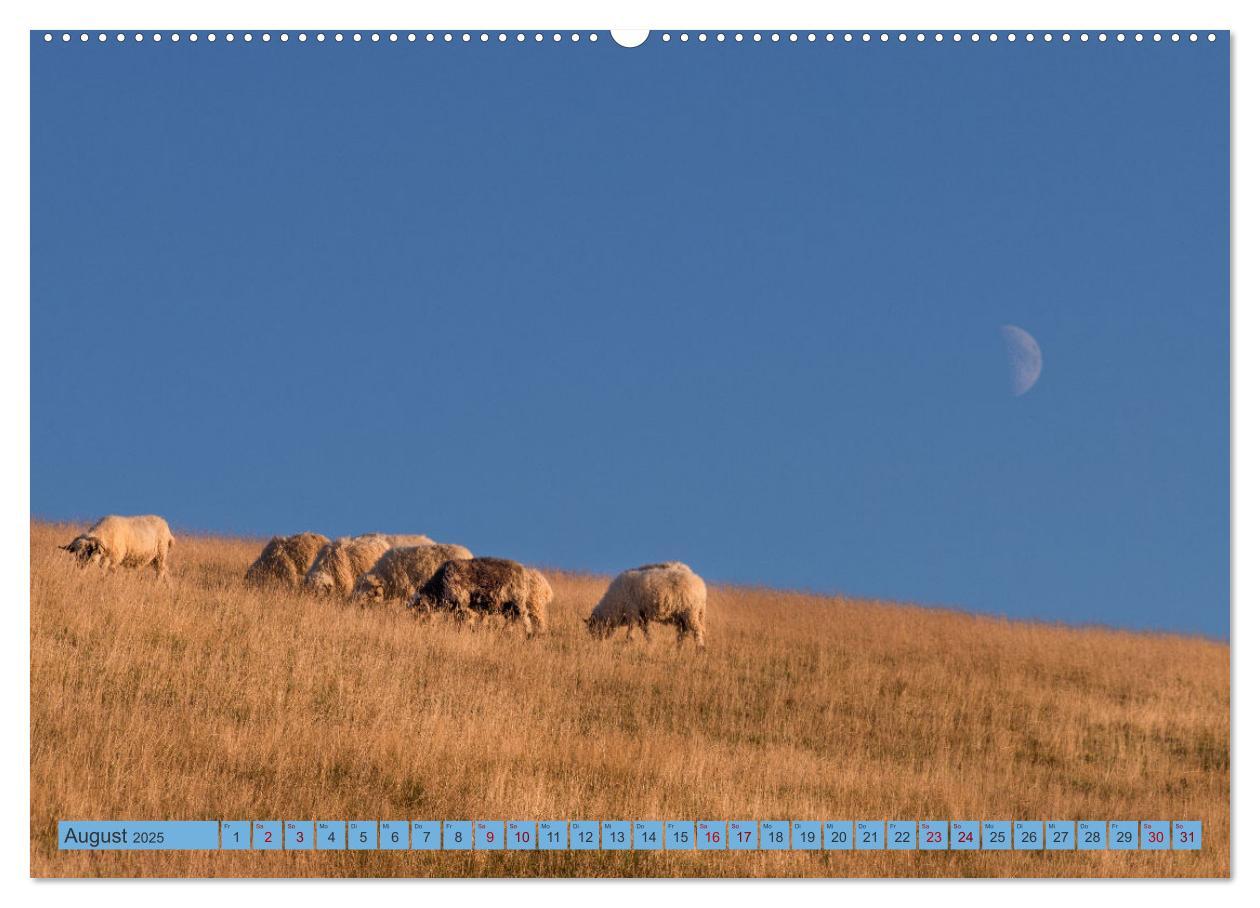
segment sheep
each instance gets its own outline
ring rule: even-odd
[[[445,561],[466,560],[473,557],[469,549],[458,545],[430,544],[421,545],[397,546],[386,551],[369,570],[356,580],[351,599],[361,604],[376,603],[394,599],[409,600],[417,590],[429,581]]]
[[[523,623],[527,638],[545,630],[547,609],[553,598],[551,586],[541,573],[511,560],[481,557],[464,560],[446,561],[431,579],[412,597],[407,607],[422,615],[430,615],[439,610],[450,612],[461,622],[473,617],[500,614],[510,621]]]
[[[274,536],[267,544],[259,556],[246,572],[245,579],[247,583],[257,586],[274,585],[296,588],[312,564],[321,548],[329,542],[328,538],[320,534],[304,532],[289,536]]]
[[[642,566],[622,572],[615,578],[586,621],[589,632],[598,639],[606,639],[617,627],[626,627],[628,640],[633,634],[634,627],[639,627],[647,639],[651,622],[673,624],[677,631],[677,641],[680,646],[690,634],[701,651],[705,646],[705,613],[707,593],[704,581],[685,564],[678,562],[665,562]]]
[[[138,568],[152,565],[158,578],[169,580],[168,563],[174,540],[166,520],[156,515],[132,516],[107,515],[61,549],[71,552],[81,564],[98,564],[103,570],[111,571],[120,566]]]
[[[335,595],[344,597],[350,594],[358,577],[372,567],[376,562],[391,546],[388,536],[373,533],[355,537],[341,537],[324,545],[319,551],[303,579],[303,588],[320,595]]]

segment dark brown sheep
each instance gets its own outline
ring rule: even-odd
[[[511,560],[495,558],[473,558],[448,561],[441,566],[433,577],[412,598],[409,608],[426,615],[439,611],[451,613],[459,620],[465,621],[477,616],[501,615],[513,622],[520,621],[529,637],[545,629],[547,609],[554,595],[550,585],[540,572]]]

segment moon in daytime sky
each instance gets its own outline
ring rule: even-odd
[[[1042,369],[1042,354],[1038,343],[1028,332],[1014,325],[1003,325],[1000,330],[1007,356],[1009,375],[1009,386],[1013,396],[1020,396],[1027,392],[1037,382]]]

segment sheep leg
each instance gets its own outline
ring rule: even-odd
[[[680,649],[689,635],[695,639],[698,650],[703,650],[705,646],[704,633],[700,624],[691,615],[680,615],[674,619],[677,632],[677,644]]]
[[[704,651],[705,647],[705,637],[704,630],[701,624],[691,616],[685,616],[680,620],[678,644],[681,646],[686,635],[692,636],[696,643],[698,650]]]

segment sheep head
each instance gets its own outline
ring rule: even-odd
[[[608,638],[613,632],[615,628],[614,623],[610,620],[601,616],[593,615],[583,620],[587,629],[593,638],[602,640]]]
[[[98,562],[102,554],[102,545],[99,539],[84,534],[77,537],[70,543],[59,548],[71,552],[80,563],[84,564]]]
[[[332,576],[327,572],[322,570],[313,574],[309,574],[305,580],[305,584],[308,590],[317,595],[324,596],[331,595],[334,590],[334,581]]]
[[[407,604],[407,609],[421,616],[431,616],[435,611],[437,607],[437,603],[435,599],[423,592],[417,592]]]
[[[352,600],[364,605],[378,603],[384,601],[384,588],[382,580],[378,577],[366,573],[358,579],[352,594]]]

